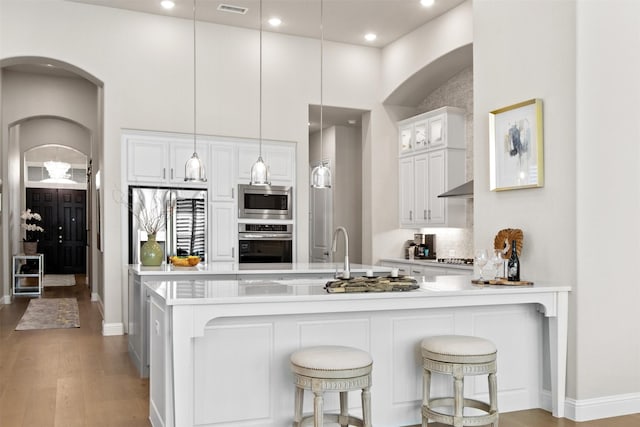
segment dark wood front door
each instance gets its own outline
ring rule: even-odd
[[[86,190],[26,188],[26,207],[43,216],[41,225],[45,230],[38,244],[38,251],[44,255],[45,274],[86,274]]]

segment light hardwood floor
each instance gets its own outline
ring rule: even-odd
[[[59,287],[45,288],[43,297],[78,297],[81,328],[22,331],[14,330],[29,302],[30,297],[16,297],[14,302],[0,310],[0,427],[45,427],[50,426],[69,427],[82,426],[111,427],[127,427],[150,426],[148,419],[148,380],[139,379],[128,357],[126,336],[102,337],[101,332],[101,317],[97,304],[90,301],[90,294],[84,284],[71,287]],[[79,276],[77,281],[84,283],[84,276]]]
[[[81,328],[27,331],[14,331],[15,327],[26,309],[30,297],[17,297],[11,305],[1,306],[0,313],[0,427],[7,427],[148,427],[148,380],[140,379],[128,356],[126,336],[102,337],[101,332],[101,317],[97,304],[90,301],[90,294],[84,284],[71,287],[45,288],[43,297],[77,297],[79,305]],[[555,418],[542,409],[500,414],[500,427],[640,427],[640,414],[581,423]],[[78,283],[84,283],[84,276],[77,276]],[[442,427],[438,423],[431,427]]]

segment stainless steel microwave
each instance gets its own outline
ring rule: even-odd
[[[284,219],[293,219],[293,211],[292,187],[288,186],[260,186],[240,184],[238,187],[238,218],[271,220]]]

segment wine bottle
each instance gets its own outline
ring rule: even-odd
[[[507,275],[508,281],[520,281],[520,266],[519,259],[517,253],[516,241],[513,239],[511,249],[511,255],[508,261],[508,270]]]

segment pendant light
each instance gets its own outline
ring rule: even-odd
[[[321,156],[320,164],[313,169],[311,175],[311,187],[319,189],[326,189],[331,188],[332,180],[330,168],[327,165],[323,158],[323,79],[323,47],[324,41],[323,18],[323,1],[321,0],[320,3],[320,28],[321,32],[320,55],[320,143],[321,147],[320,158]]]
[[[206,182],[205,170],[202,162],[197,153],[196,146],[197,135],[196,134],[196,96],[197,92],[196,77],[196,0],[194,0],[193,3],[193,135],[194,151],[191,158],[186,161],[185,168],[185,176],[184,180],[188,182]]]
[[[262,56],[262,40],[263,36],[262,13],[262,0],[260,0],[260,12],[259,10],[260,21],[259,48],[260,46],[259,59],[259,74],[260,78],[259,93],[259,155],[257,161],[251,166],[251,176],[250,185],[261,185],[263,186],[270,185],[269,178],[269,170],[262,158],[262,63],[263,65]]]

